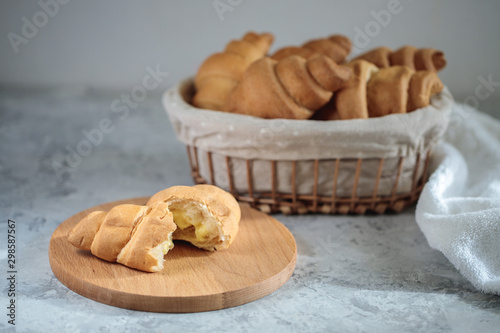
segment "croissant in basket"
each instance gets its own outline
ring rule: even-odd
[[[350,70],[343,66],[338,65],[330,58],[320,54],[316,54],[308,59],[295,55],[289,56],[279,61],[266,57],[254,62],[245,72],[242,80],[230,94],[225,109],[226,111],[266,118],[306,119],[311,117],[313,113],[324,105],[331,99],[333,92],[344,86],[351,76]]]
[[[210,56],[202,63],[195,77],[195,84],[196,92],[192,101],[193,105],[200,108],[215,110],[222,110],[225,102],[229,93],[241,79],[246,68],[254,61],[264,56],[268,50],[273,41],[273,37],[270,33],[257,34],[253,32],[249,32],[240,40],[234,40],[228,43],[224,51]]]
[[[333,103],[329,103],[316,114],[314,118],[323,120],[346,119],[364,118],[385,116],[389,114],[410,112],[429,105],[431,96],[439,92],[445,87],[435,72],[426,70],[416,71],[407,66],[393,66],[380,69],[368,61],[357,59],[346,65],[352,69],[353,75],[345,87],[337,92]]]
[[[376,48],[361,55],[356,58],[368,61],[380,68],[385,68],[397,65],[407,66],[413,70],[424,70],[438,72],[446,66],[446,60],[443,52],[432,48],[424,48],[418,49],[413,46],[404,46],[393,52],[389,47],[382,47]]]
[[[274,53],[271,57],[276,60],[281,60],[291,55],[298,55],[307,59],[316,54],[322,54],[330,58],[340,65],[350,53],[352,47],[352,43],[348,37],[341,35],[332,35],[331,37],[311,40],[300,47],[294,46],[283,47]]]

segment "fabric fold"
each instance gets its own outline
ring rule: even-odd
[[[455,267],[477,288],[487,293],[500,294],[500,121],[467,106],[454,103],[449,126],[444,136],[444,141],[434,152],[432,164],[434,170],[419,199],[416,211],[416,219],[430,246],[442,252]]]

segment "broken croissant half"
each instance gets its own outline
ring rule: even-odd
[[[239,206],[234,197],[229,193],[213,185],[196,185],[191,187],[187,186],[177,186],[171,187],[157,193],[150,198],[147,205],[154,205],[159,203],[163,203],[167,204],[168,208],[173,215],[173,219],[177,227],[173,234],[174,239],[187,241],[199,248],[210,251],[222,250],[228,247],[234,240],[238,231],[241,214]]]
[[[163,270],[164,266],[164,257],[174,246],[172,239],[185,240],[202,249],[212,251],[224,249],[230,245],[236,236],[238,229],[241,212],[238,204],[232,195],[216,186],[208,185],[196,185],[192,187],[184,186],[175,186],[159,192],[152,196],[146,205],[123,204],[113,207],[109,212],[101,211],[94,211],[82,219],[68,234],[68,241],[77,248],[88,250],[97,257],[112,262],[116,262],[142,271],[155,272]]]
[[[79,222],[68,234],[68,241],[74,246],[84,250],[90,250],[95,256],[108,261],[121,263],[126,266],[149,272],[155,272],[163,269],[163,256],[173,247],[172,234],[176,227],[173,221],[173,217],[166,204],[159,203],[150,207],[140,205],[124,204],[113,207],[109,212],[99,211],[92,212]]]

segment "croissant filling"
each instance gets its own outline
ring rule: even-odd
[[[173,219],[177,227],[173,235],[174,239],[183,240],[191,243],[197,247],[213,251],[215,246],[224,242],[225,238],[220,228],[220,224],[204,204],[195,201],[185,200],[173,200],[168,202],[169,209],[173,215]]]
[[[174,246],[174,244],[172,240],[172,233],[170,233],[167,240],[161,243],[149,251],[149,255],[153,257],[158,263],[158,264],[150,269],[153,271],[159,271],[163,270],[164,266],[164,255],[166,255]]]

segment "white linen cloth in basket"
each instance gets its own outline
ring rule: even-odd
[[[432,164],[435,170],[425,186],[417,204],[416,219],[430,246],[441,251],[460,272],[477,288],[487,293],[500,294],[500,121],[464,105],[454,103],[449,126],[444,136],[444,141],[434,153]]]

